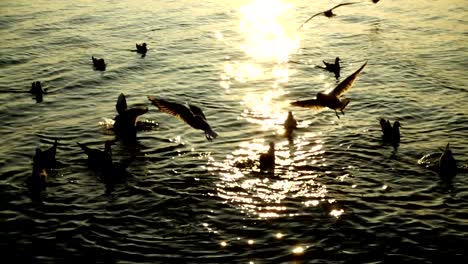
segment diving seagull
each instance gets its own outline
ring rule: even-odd
[[[298,29],[299,30],[301,30],[304,25],[305,24],[313,18],[319,15],[323,15],[329,18],[336,16],[335,12],[334,14],[333,11],[333,10],[341,6],[347,5],[356,4],[355,2],[348,2],[350,3],[345,3],[339,4],[330,9],[327,10],[322,12],[317,13],[308,18],[306,21],[304,21]]]
[[[361,67],[348,77],[337,85],[334,89],[329,92],[319,92],[315,99],[310,99],[291,102],[291,105],[295,106],[311,108],[318,109],[325,107],[327,107],[334,110],[338,118],[340,118],[337,111],[339,109],[344,116],[343,111],[351,100],[344,98],[342,99],[338,97],[349,89],[353,84],[355,80],[360,73],[367,64],[367,60]]]
[[[211,141],[219,135],[215,132],[214,132],[208,123],[206,117],[203,112],[199,107],[189,104],[188,107],[182,104],[173,102],[165,101],[167,100],[157,98],[153,96],[148,96],[148,98],[154,106],[155,106],[161,111],[174,116],[180,119],[192,127],[196,129],[203,130],[208,141]]]

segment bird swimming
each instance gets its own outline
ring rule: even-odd
[[[142,56],[143,58],[146,54],[148,49],[147,48],[147,44],[145,43],[141,43],[143,44],[136,44],[136,52],[142,54]]]
[[[128,138],[132,139],[136,137],[137,128],[136,127],[137,120],[139,116],[144,114],[148,112],[148,106],[141,106],[129,108],[128,109],[125,95],[122,92],[118,97],[116,105],[116,109],[118,113],[114,118],[114,122],[113,129],[116,135],[124,138]]]
[[[452,152],[448,143],[439,159],[438,167],[439,175],[442,179],[442,180],[450,182],[456,175],[457,173],[457,165],[456,161],[453,156]]]
[[[188,107],[180,103],[170,102],[163,99],[159,99],[153,96],[148,96],[148,98],[154,106],[155,106],[161,111],[174,116],[180,119],[192,127],[196,129],[203,130],[208,141],[211,141],[219,135],[215,132],[214,132],[208,123],[206,118],[203,112],[199,107],[189,104]]]
[[[30,90],[30,94],[31,92],[34,96],[35,95],[36,102],[39,103],[43,101],[43,94],[45,94],[47,90],[47,88],[43,90],[40,81],[34,81],[36,82],[32,82],[32,86]]]
[[[308,18],[306,21],[304,21],[298,29],[299,30],[301,30],[303,26],[313,18],[319,15],[323,15],[329,18],[336,16],[336,15],[337,14],[333,13],[333,10],[341,6],[347,5],[356,4],[355,2],[348,2],[350,3],[345,3],[339,4],[330,9],[327,10],[322,12],[317,13]]]
[[[88,162],[88,166],[92,169],[104,171],[106,171],[112,168],[113,164],[112,163],[112,156],[111,147],[114,142],[112,140],[108,140],[105,142],[105,146],[103,152],[102,150],[90,148],[83,144],[76,142],[88,157],[87,162]]]
[[[284,123],[285,134],[286,136],[290,136],[292,134],[293,130],[297,128],[297,122],[294,117],[291,110],[290,112],[289,110],[288,115],[288,116]]]
[[[323,61],[324,65],[325,65],[325,69],[329,71],[334,73],[336,78],[338,79],[340,76],[340,72],[341,68],[340,63],[340,58],[338,57],[335,58],[335,63],[329,63],[325,61]]]
[[[349,89],[353,84],[355,80],[360,73],[367,64],[367,60],[361,67],[348,77],[337,85],[334,89],[329,92],[318,92],[315,99],[302,100],[291,102],[291,105],[295,106],[311,108],[318,109],[325,107],[327,107],[334,110],[338,118],[340,118],[337,111],[339,109],[344,116],[343,111],[346,107],[349,104],[350,100],[345,98],[343,99],[339,98],[339,96]]]
[[[269,145],[269,149],[267,153],[262,153],[259,158],[259,163],[260,163],[259,167],[260,171],[273,172],[275,167],[275,146],[274,142],[270,142]]]
[[[400,140],[400,129],[401,125],[399,121],[394,121],[393,127],[390,122],[390,121],[383,118],[381,118],[379,122],[380,122],[381,129],[383,134],[383,137],[384,141],[391,142],[394,146],[399,144]]]
[[[98,59],[93,56],[92,55],[92,59],[93,65],[95,70],[104,71],[105,71],[106,67],[106,64],[103,58],[99,59]]]
[[[46,189],[47,184],[48,180],[48,176],[52,168],[56,166],[56,152],[58,143],[56,139],[54,143],[48,150],[43,151],[39,148],[36,148],[34,157],[33,158],[33,170],[30,176],[27,181],[27,184],[30,190],[41,191]]]

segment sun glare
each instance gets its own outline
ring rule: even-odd
[[[280,63],[288,61],[289,55],[299,49],[299,37],[293,26],[288,21],[286,17],[288,11],[292,10],[292,5],[281,0],[255,0],[241,7],[240,10],[241,15],[240,30],[245,39],[245,43],[241,46],[245,53],[255,60],[261,62],[275,62]]]

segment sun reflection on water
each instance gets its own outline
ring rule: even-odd
[[[229,203],[239,206],[242,212],[263,219],[283,217],[293,217],[297,214],[295,209],[289,207],[286,202],[292,199],[300,199],[305,207],[316,206],[322,202],[326,202],[328,192],[326,186],[317,181],[317,171],[299,171],[295,164],[304,162],[309,164],[313,162],[318,163],[322,158],[323,151],[321,142],[305,144],[299,140],[300,151],[294,152],[286,139],[276,144],[275,159],[276,166],[273,174],[261,173],[258,168],[258,160],[259,154],[265,152],[268,148],[268,143],[262,139],[254,139],[250,141],[241,143],[237,149],[227,156],[225,160],[218,162],[213,160],[208,168],[216,170],[221,179],[217,184],[217,195]]]
[[[299,36],[294,28],[294,25],[287,20],[287,15],[292,9],[292,4],[283,2],[282,0],[254,0],[240,8],[241,19],[240,24],[240,31],[245,38],[245,42],[242,46],[243,51],[256,61],[265,62],[275,62],[280,63],[288,61],[289,55],[299,49]]]

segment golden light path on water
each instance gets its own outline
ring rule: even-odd
[[[282,217],[294,217],[297,210],[290,210],[284,201],[291,199],[299,199],[304,207],[317,206],[321,203],[335,204],[336,200],[329,198],[326,186],[320,183],[318,176],[322,173],[311,169],[297,169],[303,167],[320,167],[325,165],[322,132],[303,132],[301,136],[295,136],[292,142],[283,136],[283,124],[289,109],[289,101],[282,99],[287,92],[283,87],[289,80],[291,69],[287,62],[290,56],[298,52],[300,45],[300,38],[292,19],[286,19],[294,15],[294,6],[286,1],[278,0],[253,0],[239,8],[240,19],[239,26],[239,33],[242,37],[242,43],[228,42],[220,32],[214,35],[230,45],[237,45],[246,56],[236,61],[227,56],[221,75],[220,86],[229,90],[235,81],[244,88],[239,98],[244,109],[240,117],[264,131],[275,132],[275,170],[273,174],[267,175],[259,171],[259,155],[269,149],[269,140],[262,137],[256,138],[240,143],[237,148],[222,161],[210,160],[208,168],[220,176],[220,181],[217,185],[217,194],[227,202],[240,207],[242,212],[263,219]],[[345,212],[333,205],[329,213],[332,218],[338,218]],[[296,245],[291,251],[295,254],[302,254],[306,247]],[[298,127],[305,129],[310,125],[307,121],[299,121]],[[274,233],[276,239],[280,239],[286,234]],[[230,244],[226,241],[219,241],[222,248]],[[249,240],[248,244],[253,244],[255,240]]]

